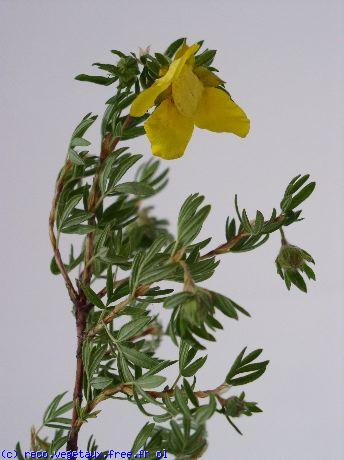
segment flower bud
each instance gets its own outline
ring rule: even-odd
[[[139,58],[143,58],[141,57],[148,55],[150,52],[151,45],[148,46],[143,48],[141,47],[139,47]]]
[[[289,270],[297,270],[302,268],[305,262],[308,258],[306,253],[303,250],[296,246],[288,244],[284,244],[281,248],[276,260],[276,263],[279,264],[282,269]]]
[[[224,406],[226,415],[232,417],[238,417],[242,414],[245,409],[245,402],[237,396],[233,396],[229,398],[226,401]]]
[[[198,320],[198,305],[196,299],[191,299],[184,303],[182,308],[183,316],[187,321],[193,323],[193,324],[197,324]]]
[[[182,311],[183,316],[186,320],[188,322],[196,326],[200,326],[205,320],[207,316],[208,310],[206,304],[202,302],[200,298],[196,297],[183,304]]]

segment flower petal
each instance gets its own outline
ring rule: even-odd
[[[142,92],[137,96],[132,105],[130,111],[130,115],[134,117],[139,117],[144,115],[154,104],[155,100],[161,92],[165,91],[172,82],[173,79],[178,78],[179,75],[189,57],[196,53],[199,48],[199,44],[194,44],[186,50],[184,54],[178,59],[173,62],[164,76],[156,80],[153,85]]]
[[[197,52],[200,47],[200,45],[196,43],[188,48],[180,58],[172,62],[170,69],[174,66],[175,66],[174,74],[173,76],[173,80],[178,78],[184,66],[189,59],[191,57]]]
[[[166,77],[168,73],[167,73],[161,78],[156,80],[154,84],[150,87],[143,91],[136,97],[131,106],[130,115],[134,117],[140,117],[144,115],[154,104],[155,100],[162,92],[166,90],[171,83],[171,79]]]
[[[201,81],[204,85],[205,86],[217,87],[218,86],[222,83],[224,83],[224,81],[220,79],[217,75],[206,68],[201,66],[197,66],[192,70]]]
[[[250,128],[250,122],[245,113],[238,105],[234,103],[226,92],[217,88],[209,87],[205,87],[203,93],[202,98],[194,119],[196,125],[200,128],[216,132],[228,132],[233,133],[241,137],[246,137]]]
[[[196,75],[193,72],[190,65],[186,64],[182,69],[180,73],[178,78],[174,79],[172,83],[172,93],[174,102],[177,108],[181,114],[187,117],[192,117],[195,113],[200,102],[203,90],[203,85]]]
[[[189,48],[190,47],[186,44],[186,40],[184,40],[184,41],[181,46],[180,46],[176,52],[175,57],[174,55],[174,60],[179,59]]]
[[[192,119],[183,116],[179,112],[171,99],[166,99],[157,107],[153,113],[144,124],[144,128],[151,143],[152,153],[157,156],[168,160],[178,158],[182,156],[189,141],[192,135],[194,125]]]

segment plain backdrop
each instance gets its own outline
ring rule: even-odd
[[[171,168],[169,187],[153,200],[157,214],[169,219],[174,230],[178,210],[187,194],[198,191],[204,194],[213,209],[201,236],[213,236],[213,245],[224,242],[224,223],[227,215],[233,215],[233,196],[238,193],[241,206],[253,214],[257,208],[267,214],[278,204],[286,184],[296,174],[309,172],[318,185],[316,191],[303,207],[305,220],[287,231],[287,239],[312,253],[316,260],[317,282],[310,284],[307,296],[294,288],[290,293],[275,272],[274,260],[280,244],[278,235],[273,235],[268,243],[253,253],[224,255],[214,277],[206,285],[231,297],[252,312],[252,319],[242,318],[237,322],[223,318],[225,329],[217,334],[217,343],[209,345],[209,359],[199,375],[199,385],[208,389],[221,383],[233,359],[243,347],[264,348],[264,355],[271,363],[264,377],[245,388],[249,400],[258,401],[264,413],[237,421],[245,436],[240,436],[218,415],[208,425],[210,445],[204,459],[228,458],[244,460],[341,460],[344,456],[343,437],[343,223],[343,61],[341,56],[343,31],[343,9],[340,1],[331,0],[251,1],[96,1],[0,0],[1,66],[1,309],[1,412],[0,447],[10,449],[19,438],[23,447],[29,447],[29,429],[32,424],[39,425],[44,408],[57,393],[71,389],[74,376],[75,331],[63,282],[49,272],[51,253],[48,237],[47,221],[56,174],[63,161],[70,134],[81,117],[89,112],[102,113],[104,103],[113,93],[113,89],[74,81],[75,74],[92,72],[92,62],[111,62],[115,57],[108,51],[115,48],[128,52],[151,44],[153,51],[161,51],[176,38],[187,35],[190,43],[204,38],[207,47],[219,49],[215,64],[234,98],[246,111],[252,122],[251,132],[245,140],[229,135],[196,130],[184,157],[167,165]],[[101,448],[128,449],[145,420],[136,407],[124,402],[112,401],[102,405],[102,413],[97,421],[91,421],[82,432],[80,446],[85,448],[86,439],[93,431]],[[134,150],[150,158],[148,141],[143,138],[132,143]],[[161,357],[175,357],[177,351],[166,338],[161,349]],[[98,125],[87,137],[94,142],[93,152],[98,152]]]

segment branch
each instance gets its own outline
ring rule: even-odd
[[[67,160],[64,166],[61,171],[56,183],[51,209],[49,217],[49,233],[51,244],[53,249],[56,262],[59,269],[64,279],[70,298],[74,305],[77,303],[78,295],[70,279],[62,259],[54,229],[56,217],[57,209],[58,202],[64,186],[64,181],[66,174],[70,169],[72,165],[71,161]]]
[[[118,385],[104,390],[93,400],[88,403],[85,407],[83,411],[86,415],[91,414],[98,404],[99,404],[103,401],[108,399],[118,393],[122,393],[128,396],[132,396],[134,384],[118,384]],[[194,393],[196,397],[201,398],[206,398],[213,394],[214,394],[222,405],[224,401],[220,395],[227,391],[230,387],[228,384],[224,383],[213,389],[207,390],[199,390]],[[163,391],[147,391],[147,394],[156,399],[162,399],[165,395],[170,396],[174,394],[174,389],[169,388]],[[80,431],[80,428],[84,422],[84,420],[78,419],[76,423],[76,429]]]
[[[226,242],[218,246],[214,249],[212,250],[200,257],[200,260],[203,260],[209,258],[226,253],[230,252],[233,247],[241,240],[246,237],[250,236],[250,233],[247,232],[243,230],[241,230],[238,234]],[[275,218],[273,222],[276,223],[281,221],[285,219],[285,215],[281,214]],[[266,225],[269,222],[265,222]]]
[[[122,279],[117,281],[114,278],[114,287],[118,287],[125,283],[129,280],[129,277],[126,277]],[[100,291],[98,291],[97,295],[99,298],[103,298],[107,293],[107,289],[105,285]],[[89,311],[94,305],[90,302],[89,302],[86,305],[86,307]]]
[[[88,207],[87,211],[94,213],[97,207],[102,200],[100,200],[99,185],[99,175],[102,164],[109,154],[114,151],[121,137],[114,137],[109,133],[103,138],[99,159],[99,165],[98,170],[94,177],[88,201]],[[93,254],[93,244],[94,232],[87,233],[85,248],[85,252],[84,269],[82,275],[82,280],[84,284],[89,285],[92,274],[92,266],[91,261]],[[122,126],[122,133],[128,126],[132,119],[128,114]],[[94,225],[95,217],[93,216],[89,221],[89,225]]]
[[[200,257],[200,260],[202,260],[226,253],[230,251],[240,240],[250,235],[246,231],[242,231],[237,235],[225,243],[222,244]]]
[[[78,413],[78,409],[81,405],[82,397],[84,366],[82,358],[82,350],[85,334],[88,313],[91,307],[88,302],[81,288],[80,280],[89,287],[92,276],[92,268],[93,246],[94,232],[89,232],[86,237],[84,265],[84,269],[80,275],[78,289],[79,287],[78,301],[76,305],[77,350],[76,356],[77,360],[76,367],[76,372],[73,396],[73,407],[71,428],[68,434],[67,446],[67,450],[77,450],[79,428],[77,427]],[[115,148],[121,137],[113,137],[109,132],[102,140],[98,169],[94,177],[87,205],[87,211],[94,213],[89,222],[90,226],[95,224],[95,213],[99,198],[99,175],[102,163]],[[131,121],[131,117],[127,116],[122,128],[122,133]],[[105,320],[112,321],[106,317]]]
[[[132,298],[128,297],[127,298],[118,304],[102,319],[102,323],[99,323],[88,331],[85,337],[86,338],[92,338],[99,332],[103,329],[104,325],[105,323],[105,325],[113,321],[113,320],[118,314],[122,312],[125,307],[130,303],[131,299]]]

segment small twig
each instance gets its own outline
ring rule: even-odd
[[[125,283],[129,280],[129,277],[126,277],[118,281],[114,280],[114,287],[118,287]],[[103,298],[107,293],[107,287],[105,286],[99,291],[98,291],[97,295],[99,298]],[[86,305],[87,310],[88,309],[90,309],[94,306],[92,303],[88,302]]]
[[[179,260],[179,264],[182,266],[184,273],[184,291],[189,292],[194,292],[195,288],[195,285],[189,265],[183,260]]]
[[[133,389],[134,385],[130,384],[119,384],[115,386],[104,390],[92,401],[87,404],[84,409],[84,413],[91,414],[92,412],[99,403],[112,397],[118,393],[122,393],[128,396],[133,396]],[[195,396],[199,398],[206,398],[213,394],[223,400],[220,395],[231,387],[225,383],[213,389],[207,390],[202,390],[194,392]],[[160,399],[166,396],[171,396],[175,393],[173,388],[168,389],[163,391],[146,391],[150,396],[156,399]],[[76,428],[79,430],[84,421],[79,419],[76,424]]]
[[[281,244],[284,246],[288,244],[287,240],[286,239],[285,234],[282,228],[278,229],[280,230],[281,238]]]
[[[99,165],[98,170],[94,176],[94,177],[88,200],[88,212],[94,213],[96,209],[102,201],[99,189],[99,175],[102,164],[109,154],[114,151],[121,138],[120,136],[114,137],[109,133],[103,138],[99,159]],[[94,231],[87,234],[85,248],[85,254],[84,269],[82,275],[83,284],[89,285],[92,274],[92,263],[89,263],[92,258],[93,250]],[[127,127],[128,127],[132,120],[131,116],[128,115],[122,125],[122,134]],[[93,216],[89,221],[89,225],[94,225],[95,217]]]
[[[162,333],[161,328],[158,327],[154,325],[153,325],[151,326],[150,326],[139,334],[135,336],[130,339],[132,341],[134,341],[147,336],[147,335],[158,336],[162,335]]]
[[[171,389],[174,389],[181,377],[181,376],[180,372],[177,377],[171,387]]]
[[[113,320],[118,314],[122,312],[125,307],[130,303],[131,299],[132,298],[128,297],[127,298],[118,304],[102,319],[102,323],[100,323],[95,326],[88,331],[85,336],[87,338],[92,338],[104,328],[104,324],[108,324],[113,321]]]
[[[241,230],[238,234],[226,242],[218,246],[214,249],[212,250],[200,257],[200,260],[203,260],[209,258],[226,253],[230,252],[233,247],[242,239],[251,235],[248,232]],[[282,214],[280,215],[274,219],[274,222],[281,222],[279,221],[284,220],[285,216]],[[265,222],[266,224],[269,222]]]
[[[51,244],[53,249],[56,262],[61,274],[64,279],[68,293],[73,304],[76,304],[78,297],[78,295],[70,279],[67,271],[62,259],[54,229],[56,219],[57,209],[58,202],[62,192],[64,185],[64,181],[66,174],[72,166],[71,160],[67,160],[64,166],[61,171],[56,183],[51,209],[49,217],[49,233]]]

